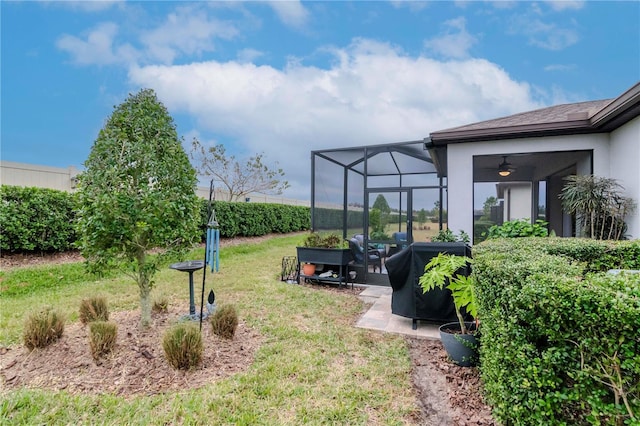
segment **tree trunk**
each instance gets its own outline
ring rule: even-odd
[[[148,328],[151,322],[151,302],[150,298],[151,290],[151,281],[147,270],[146,259],[146,255],[143,250],[137,254],[138,279],[138,283],[140,295],[141,321],[140,323],[142,328]]]

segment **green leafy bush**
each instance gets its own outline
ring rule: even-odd
[[[492,225],[489,229],[487,238],[505,238],[528,237],[548,237],[548,222],[538,219],[533,224],[527,219],[517,219],[505,222],[501,225]]]
[[[231,339],[234,337],[238,324],[238,315],[234,305],[223,305],[212,314],[209,320],[214,334],[226,339]]]
[[[117,334],[117,326],[114,322],[102,321],[94,321],[90,323],[89,341],[92,357],[96,360],[105,355],[110,354],[115,346]]]
[[[28,316],[25,322],[23,334],[23,344],[30,350],[37,348],[43,348],[58,340],[63,335],[65,322],[64,316],[57,311],[50,307],[46,307]]]
[[[305,236],[302,242],[302,247],[325,248],[348,248],[348,243],[339,235],[335,233],[322,234],[315,232],[311,232]]]
[[[623,274],[616,276],[596,271],[637,266],[639,261],[631,262],[631,257],[640,250],[640,242],[607,243],[581,239],[539,238],[489,240],[474,247],[474,275],[477,279],[476,294],[482,316],[483,337],[480,368],[487,397],[498,420],[504,424],[631,424],[640,412],[640,342],[637,331],[640,327],[640,275]]]
[[[431,239],[432,242],[462,242],[469,243],[470,241],[469,235],[465,231],[461,230],[458,235],[449,229],[440,230],[437,235],[433,236]]]
[[[82,299],[80,303],[79,314],[79,318],[82,323],[85,324],[96,321],[109,321],[109,312],[107,303],[105,298],[103,297],[94,296],[86,299]]]
[[[213,205],[218,223],[221,237],[228,238],[239,236],[260,236],[272,233],[287,233],[307,230],[310,226],[310,207],[262,203],[246,203],[219,201],[215,201]],[[203,200],[201,207],[202,224],[206,224],[208,220],[208,200]],[[202,238],[204,239],[204,232]]]
[[[201,363],[204,349],[201,333],[196,325],[188,323],[179,323],[165,332],[162,341],[165,357],[171,366],[176,369],[188,370],[196,367]]]
[[[63,251],[71,249],[77,237],[74,227],[75,216],[75,195],[66,192],[49,189],[29,187],[21,187],[2,185],[0,191],[0,245],[1,251],[16,252],[42,252]]]

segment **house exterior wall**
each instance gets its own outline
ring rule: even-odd
[[[448,144],[447,149],[448,179],[448,227],[456,232],[462,230],[473,236],[473,157],[477,155],[505,155],[523,153],[592,150],[593,173],[599,176],[610,176],[610,135],[606,133],[598,134],[576,135],[549,137],[499,140],[494,141]],[[590,173],[591,165],[586,161],[582,161],[577,166],[579,173]]]
[[[514,183],[506,185],[504,200],[504,211],[503,216],[505,221],[520,219],[531,219],[532,213],[532,189],[530,183]]]
[[[640,116],[634,119],[612,132],[610,136],[610,168],[611,172],[610,177],[616,179],[624,188],[625,195],[634,199],[636,203],[640,203]],[[635,212],[626,219],[628,226],[627,233],[635,238],[640,238],[640,212],[637,207]]]

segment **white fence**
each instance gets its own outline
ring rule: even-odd
[[[0,184],[5,185],[36,187],[53,189],[71,192],[75,191],[76,176],[81,172],[76,168],[72,166],[66,168],[62,168],[5,161],[0,161]],[[304,200],[292,199],[270,195],[257,193],[252,193],[247,196],[244,201],[251,202],[306,206],[310,206],[310,201]],[[221,189],[215,188],[215,199],[218,201],[229,201],[229,194]],[[209,194],[209,187],[198,187],[196,191],[197,195],[208,200]]]

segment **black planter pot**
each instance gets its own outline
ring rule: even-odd
[[[465,367],[473,366],[478,363],[478,352],[479,342],[475,322],[465,322],[468,332],[473,332],[473,334],[461,334],[460,326],[459,322],[445,323],[439,328],[441,340],[446,351],[450,359],[457,365]]]

